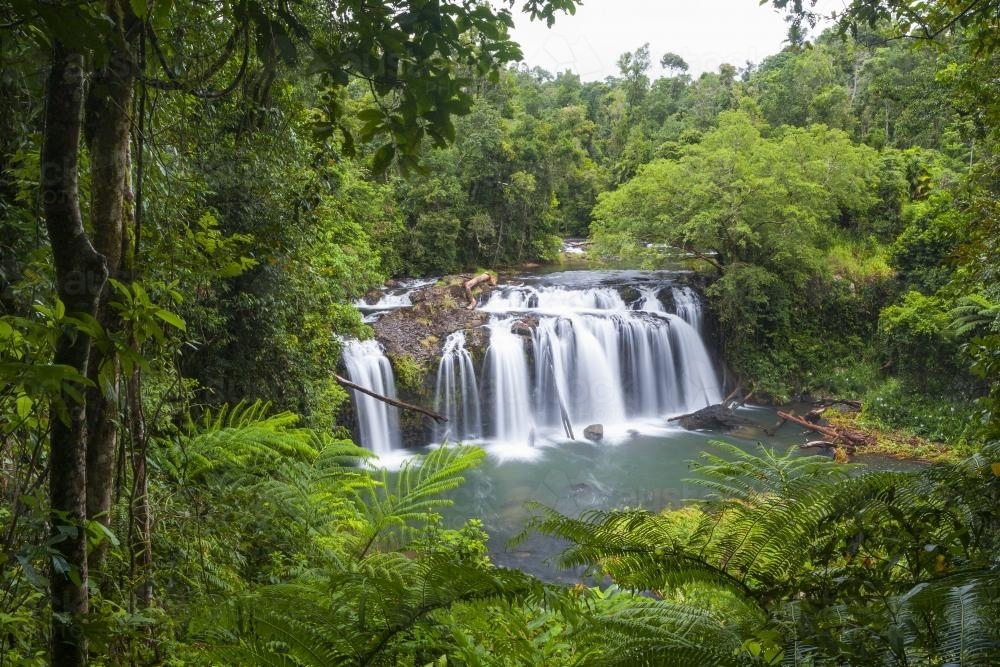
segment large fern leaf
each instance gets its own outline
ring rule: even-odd
[[[446,494],[464,483],[463,473],[482,462],[485,457],[485,451],[473,446],[444,446],[433,450],[423,457],[415,458],[403,465],[397,473],[384,470],[377,473],[376,484],[361,495],[362,509],[370,523],[359,537],[359,555],[363,556],[380,541],[388,548],[400,545],[411,532],[413,526],[425,521],[429,512],[452,503]]]

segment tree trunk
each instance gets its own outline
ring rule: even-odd
[[[123,263],[129,241],[126,228],[131,217],[129,179],[129,149],[132,101],[136,73],[134,47],[137,23],[128,6],[122,6],[121,46],[110,48],[107,62],[95,72],[86,101],[86,133],[91,165],[91,219],[96,250],[104,256],[110,277],[125,282]],[[87,375],[95,385],[88,390],[87,405],[90,427],[87,451],[87,517],[110,527],[110,512],[114,490],[114,476],[120,409],[118,394],[122,383],[117,359],[94,355]],[[113,292],[107,284],[102,295],[98,318],[101,325],[108,331],[120,331],[123,323],[108,303]],[[109,543],[102,540],[90,554],[90,569],[103,591],[106,583],[103,578]]]
[[[130,528],[131,568],[132,579],[136,582],[135,595],[138,608],[148,608],[152,603],[153,582],[152,577],[152,513],[148,495],[147,440],[145,419],[141,399],[141,373],[136,366],[127,385],[128,413],[128,422],[132,445],[132,460],[133,486],[130,502],[131,524]]]
[[[107,269],[103,258],[92,245],[84,229],[79,203],[78,164],[84,90],[84,60],[82,54],[68,50],[56,40],[53,47],[52,66],[46,85],[46,105],[41,178],[45,218],[55,266],[57,292],[69,316],[96,315],[99,298],[107,277]],[[83,622],[89,608],[85,521],[86,511],[86,406],[81,386],[70,387],[63,384],[59,398],[53,399],[49,467],[51,526],[55,549],[65,566],[51,568],[50,583],[52,615],[51,664],[72,667],[85,664],[87,648]],[[64,328],[57,344],[54,363],[69,366],[82,376],[87,373],[91,342],[89,336]]]

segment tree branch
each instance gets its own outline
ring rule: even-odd
[[[402,409],[418,412],[432,418],[439,423],[447,422],[449,420],[444,416],[431,410],[382,395],[335,374],[334,377],[337,382],[347,388],[355,390],[389,404]]]

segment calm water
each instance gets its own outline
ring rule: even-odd
[[[503,445],[485,446],[490,455],[485,464],[467,475],[467,483],[454,494],[455,505],[448,513],[451,524],[456,525],[463,519],[477,516],[483,520],[490,539],[490,554],[496,564],[524,570],[544,579],[568,583],[580,580],[580,572],[562,571],[548,561],[565,547],[560,541],[535,534],[513,549],[507,546],[509,539],[520,532],[533,512],[528,506],[534,500],[572,517],[591,509],[642,507],[654,511],[680,506],[687,500],[700,497],[702,488],[684,481],[693,476],[688,465],[705,450],[723,453],[709,442],[721,440],[753,452],[761,441],[782,451],[806,441],[800,428],[786,424],[773,439],[759,428],[747,427],[733,433],[691,432],[659,422],[633,423],[639,434],[611,443],[594,443],[584,440],[545,443],[517,451]],[[743,408],[738,413],[764,427],[773,426],[778,419],[770,408]]]

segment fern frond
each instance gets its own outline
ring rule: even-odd
[[[541,586],[530,577],[517,571],[459,563],[445,554],[414,561],[399,554],[381,553],[369,556],[348,571],[332,572],[326,582],[315,580],[267,587],[258,595],[239,600],[226,615],[216,614],[214,628],[203,621],[196,629],[200,636],[213,644],[212,658],[239,661],[225,664],[293,664],[299,667],[341,665],[396,664],[392,656],[404,648],[400,643],[421,624],[432,622],[434,613],[471,601],[521,599]]]
[[[414,525],[426,520],[429,513],[438,508],[449,505],[453,502],[444,495],[464,483],[463,473],[485,460],[485,452],[477,447],[467,446],[442,446],[421,457],[415,458],[404,464],[397,473],[381,470],[374,485],[363,494],[363,505],[361,509],[369,519],[370,526],[361,540],[360,556],[365,555],[378,540],[402,540]]]
[[[703,476],[685,480],[686,482],[712,490],[721,498],[734,499],[750,502],[763,495],[787,495],[790,482],[806,477],[830,477],[843,479],[849,476],[858,466],[839,464],[824,456],[799,456],[794,448],[790,448],[783,454],[778,454],[774,449],[758,445],[758,455],[748,453],[731,444],[712,440],[709,444],[721,450],[726,454],[726,459],[707,450],[701,453],[698,461],[691,463],[691,469]]]
[[[317,455],[311,430],[294,427],[299,418],[288,411],[268,416],[269,403],[256,402],[222,407],[216,412],[206,411],[199,423],[189,420],[186,434],[178,439],[175,445],[161,448],[156,462],[180,480],[196,480],[213,473],[230,472],[240,476],[270,465],[284,458],[311,460]]]
[[[969,294],[960,298],[957,305],[948,313],[953,320],[952,329],[957,335],[964,335],[979,330],[1000,330],[1000,303],[994,303],[982,294]]]
[[[963,665],[995,665],[1000,658],[1000,579],[996,573],[975,573],[919,584],[899,599],[898,619],[905,641],[905,649],[909,658]]]
[[[739,665],[760,664],[744,650],[740,628],[719,614],[693,605],[617,594],[604,602],[605,609],[599,609],[589,618],[591,637],[584,636],[582,641],[594,641],[601,650],[599,657],[590,660],[587,664],[608,665]]]

